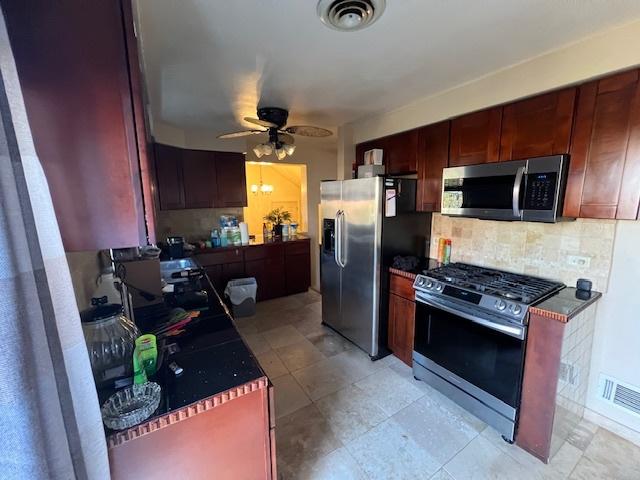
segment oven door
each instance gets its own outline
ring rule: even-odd
[[[502,220],[521,220],[524,195],[524,177],[526,172],[527,160],[447,168],[443,169],[443,185],[441,213],[447,215],[464,216],[478,218]]]
[[[494,329],[470,319],[470,315],[463,313],[467,318],[457,314],[450,309],[445,310],[417,299],[416,306],[415,331],[414,359],[420,363],[421,357],[425,359],[423,366],[506,416],[513,418],[519,405],[524,360],[526,327],[518,325],[522,332],[521,336]]]

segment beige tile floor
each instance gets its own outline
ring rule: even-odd
[[[414,380],[411,369],[392,356],[372,363],[367,355],[321,324],[321,306],[319,293],[310,292],[258,304],[256,316],[236,320],[239,329],[273,383],[275,390],[277,459],[279,479],[429,479],[444,480],[491,479],[576,479],[640,479],[640,448],[615,435],[588,422],[584,421],[549,464],[545,465],[515,446],[505,443],[497,432],[425,384]]]

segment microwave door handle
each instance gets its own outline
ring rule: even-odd
[[[512,196],[512,203],[513,215],[518,218],[521,218],[522,214],[520,207],[520,197],[521,187],[523,176],[525,172],[526,167],[519,167],[517,170],[514,182]]]

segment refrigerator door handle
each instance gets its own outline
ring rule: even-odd
[[[344,227],[345,213],[342,209],[340,212],[340,246],[339,261],[339,265],[343,268],[345,268],[347,263],[346,257],[345,250],[343,250],[344,242]]]
[[[339,220],[341,212],[340,210],[337,210],[334,219],[334,260],[336,264],[340,267],[341,266],[339,258],[340,254],[340,231]]]

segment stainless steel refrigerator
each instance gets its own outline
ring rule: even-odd
[[[321,182],[322,241],[321,262],[322,321],[366,352],[374,359],[387,355],[388,268],[396,255],[406,255],[423,256],[430,234],[431,214],[415,212],[416,198],[416,179],[375,177],[340,181]]]

